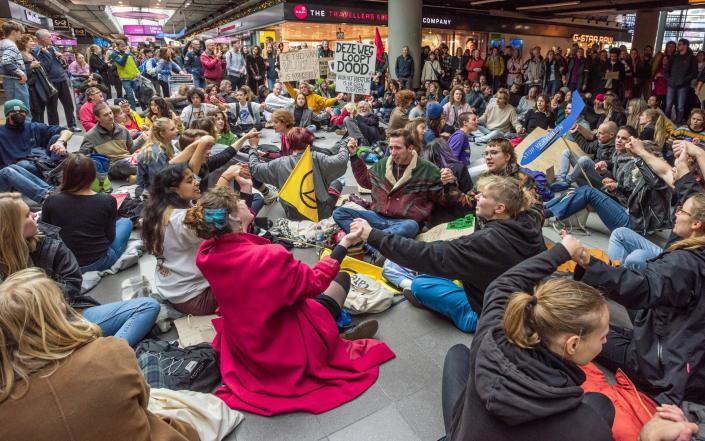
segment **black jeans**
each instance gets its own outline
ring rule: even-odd
[[[341,306],[332,298],[325,294],[320,294],[316,299],[316,301],[326,308],[330,313],[333,319],[337,321],[340,315],[341,311]],[[334,282],[338,283],[348,293],[351,285],[350,274],[343,272],[339,272],[334,279]]]
[[[169,85],[167,81],[159,80],[158,83],[161,86],[162,92],[163,97],[166,98],[170,97],[170,94]]]
[[[446,435],[450,429],[452,421],[452,412],[458,400],[461,399],[466,388],[468,379],[471,374],[470,355],[470,349],[466,346],[462,344],[457,344],[449,349],[444,362],[442,381],[442,408]],[[589,406],[608,423],[611,428],[614,421],[615,411],[613,404],[605,395],[598,393],[585,393],[582,400],[584,404]]]
[[[246,77],[244,76],[226,75],[226,79],[230,81],[234,90],[238,89],[245,83]],[[256,93],[256,90],[253,90],[253,93]]]
[[[56,83],[52,82],[53,86],[57,89],[58,93],[49,99],[45,106],[46,108],[49,125],[60,125],[58,111],[58,101],[60,100],[62,104],[66,118],[67,125],[70,129],[76,126],[76,122],[74,112],[74,103],[72,93],[69,86],[68,80],[64,80]],[[44,109],[43,105],[41,111],[43,114]]]

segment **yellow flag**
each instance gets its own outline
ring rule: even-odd
[[[279,198],[294,206],[300,214],[314,222],[319,222],[317,207],[317,202],[314,185],[313,166],[311,150],[310,145],[301,157],[285,183],[279,193]]]

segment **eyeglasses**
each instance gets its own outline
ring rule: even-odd
[[[676,207],[675,212],[677,214],[682,214],[680,213],[690,216],[692,216],[692,214],[688,212],[683,209],[683,205],[680,205]]]

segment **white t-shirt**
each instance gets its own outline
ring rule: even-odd
[[[237,116],[237,124],[254,124],[260,121],[260,118],[255,116],[250,113],[250,106],[253,113],[260,114],[260,103],[251,102],[244,105],[237,103],[230,103],[229,108],[230,112]]]
[[[157,259],[157,265],[155,277],[155,282],[158,292],[172,303],[183,303],[196,297],[210,286],[196,265],[196,259],[199,248],[203,240],[196,236],[195,231],[183,224],[187,209],[174,209],[165,228],[163,246],[163,255]]]

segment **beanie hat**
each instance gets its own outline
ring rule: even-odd
[[[426,109],[426,117],[429,119],[437,119],[441,117],[443,111],[443,107],[439,104],[435,102],[429,102]]]

